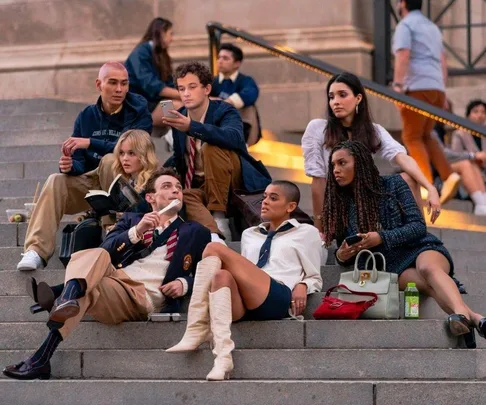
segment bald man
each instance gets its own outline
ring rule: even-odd
[[[23,259],[17,265],[18,270],[33,270],[43,268],[55,250],[55,236],[62,218],[64,214],[74,214],[90,209],[84,197],[89,190],[103,189],[107,191],[113,179],[112,164],[114,160],[113,150],[120,135],[130,129],[141,129],[151,133],[152,129],[152,119],[145,99],[141,96],[128,92],[128,73],[122,63],[109,61],[102,66],[95,82],[96,88],[100,95],[96,104],[86,107],[78,116],[75,122],[72,136],[62,144],[59,166],[60,173],[50,175],[43,188],[29,223],[25,240]]]

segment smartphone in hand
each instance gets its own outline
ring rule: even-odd
[[[350,237],[345,238],[345,240],[348,246],[354,245],[355,244],[363,240],[363,238],[359,235],[355,234],[357,235],[348,236]]]
[[[178,116],[174,114],[169,112],[171,110],[175,110],[175,108],[172,100],[163,100],[159,103],[162,109],[164,117],[171,118],[177,118]]]

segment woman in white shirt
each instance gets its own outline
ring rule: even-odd
[[[258,226],[249,228],[243,232],[241,243],[241,255],[219,243],[209,243],[203,254],[203,260],[198,263],[188,314],[188,319],[186,331],[181,342],[166,351],[179,352],[195,350],[203,343],[212,340],[214,345],[213,353],[215,357],[214,366],[206,378],[210,380],[220,380],[227,378],[233,367],[231,352],[234,348],[230,328],[232,321],[243,320],[260,320],[281,319],[289,316],[289,308],[293,315],[300,315],[305,309],[308,294],[320,291],[323,285],[320,270],[322,248],[320,236],[316,228],[307,224],[302,224],[290,218],[291,212],[295,210],[299,203],[300,193],[296,185],[287,181],[275,181],[266,188],[261,210],[261,217],[265,222]]]
[[[401,175],[409,185],[419,206],[422,205],[418,183],[428,191],[428,198],[427,202],[428,212],[432,211],[431,221],[435,222],[440,213],[440,205],[446,197],[451,198],[453,190],[449,191],[440,198],[436,189],[426,178],[413,158],[407,155],[406,149],[391,137],[389,133],[381,126],[372,122],[365,90],[358,77],[350,73],[345,72],[334,76],[328,83],[326,93],[328,97],[328,120],[322,119],[313,119],[308,125],[302,139],[302,147],[305,159],[304,163],[307,176],[312,177],[312,197],[315,225],[322,233],[322,216],[328,164],[330,152],[334,146],[343,141],[351,139],[361,142],[367,146],[370,151],[398,166],[405,173]]]

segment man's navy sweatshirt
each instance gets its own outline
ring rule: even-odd
[[[75,176],[80,175],[97,168],[101,159],[105,154],[112,153],[120,135],[130,129],[139,129],[147,131],[150,134],[152,130],[152,118],[147,106],[147,102],[142,96],[128,92],[123,104],[123,108],[119,113],[111,115],[102,111],[101,96],[95,105],[91,105],[85,108],[78,116],[74,124],[73,137],[90,138],[90,145],[88,149],[79,149],[74,152],[73,156],[73,166],[71,171],[67,174]]]

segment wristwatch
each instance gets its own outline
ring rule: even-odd
[[[403,88],[403,84],[398,82],[393,82],[392,85],[392,87],[398,87],[402,89]]]

